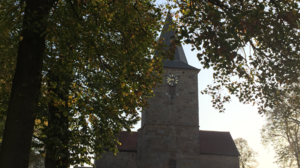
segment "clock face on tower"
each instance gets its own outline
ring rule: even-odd
[[[173,86],[177,85],[178,81],[178,77],[172,74],[168,75],[166,79],[167,83],[171,86]]]

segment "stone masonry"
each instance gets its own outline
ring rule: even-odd
[[[155,97],[150,98],[148,102],[151,106],[142,113],[142,127],[138,132],[138,166],[145,168],[163,168],[168,166],[170,160],[175,160],[177,165],[185,165],[191,168],[198,167],[199,163],[196,163],[199,157],[199,141],[198,100],[197,77],[199,70],[197,69],[188,69],[164,68],[163,80],[163,84],[154,89]],[[177,76],[179,80],[178,84],[175,86],[169,86],[166,82],[166,78],[168,74],[173,74]],[[172,89],[176,91],[171,96],[170,92]]]

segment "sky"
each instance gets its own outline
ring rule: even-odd
[[[255,157],[259,164],[258,168],[279,168],[275,163],[275,153],[271,146],[267,148],[262,145],[261,142],[260,130],[265,122],[265,117],[258,114],[257,106],[253,106],[249,104],[243,104],[239,102],[237,98],[233,97],[231,102],[225,105],[226,111],[222,113],[212,107],[211,97],[208,95],[203,95],[199,92],[205,89],[208,84],[213,84],[213,75],[212,77],[213,70],[209,69],[203,69],[196,55],[198,53],[195,51],[191,51],[191,45],[182,45],[189,64],[197,68],[201,69],[198,75],[198,80],[199,120],[200,130],[222,131],[229,132],[233,139],[240,138],[247,140],[248,144],[254,151],[258,152],[258,157]],[[135,131],[140,128],[140,122],[139,122],[132,131]]]

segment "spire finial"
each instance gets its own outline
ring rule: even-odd
[[[171,10],[169,10],[167,14],[167,15],[161,36],[161,37],[164,41],[166,45],[173,48],[172,50],[176,50],[174,52],[174,60],[180,61],[186,63],[187,63],[187,60],[183,50],[181,44],[177,45],[175,45],[175,40],[176,36],[175,31],[175,27],[173,22]],[[169,49],[171,49],[170,47]]]
[[[171,53],[174,53],[174,60],[164,60],[162,61],[164,65],[163,67],[168,68],[179,68],[190,69],[194,69],[198,70],[198,69],[189,65],[187,61],[186,57],[181,44],[180,43],[178,44],[172,43],[175,42],[176,35],[175,32],[175,23],[173,22],[171,10],[169,9],[167,14],[165,22],[160,38],[161,39],[164,41],[167,46],[167,47],[164,48],[168,54],[171,50]]]

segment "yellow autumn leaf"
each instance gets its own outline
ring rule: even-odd
[[[36,119],[35,122],[35,124],[40,124],[41,122],[41,120],[40,119]]]

